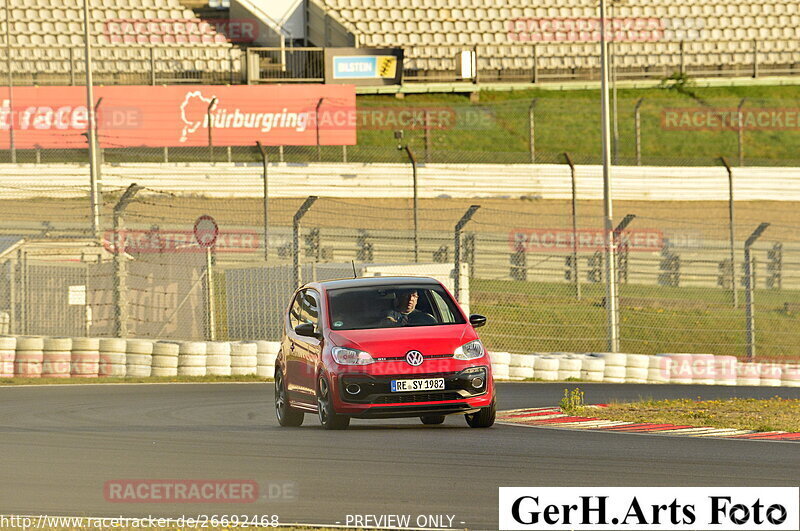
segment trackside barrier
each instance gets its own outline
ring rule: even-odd
[[[34,337],[0,336],[0,378],[26,377],[89,378],[104,376],[139,378],[146,377],[257,375],[262,378],[272,378],[281,343],[270,341],[201,342],[193,341],[158,341],[141,339]],[[490,351],[489,356],[495,380],[579,381],[614,383],[719,385],[800,387],[800,364],[793,362],[742,362],[733,356],[716,356],[708,354],[664,353],[653,356],[641,354],[545,352],[526,354]]]
[[[262,378],[272,378],[280,343],[271,341],[211,342],[183,341],[161,341],[146,339],[37,337],[29,336],[0,336],[0,378],[26,377],[85,378],[107,377],[134,378],[151,377],[257,375]]]
[[[567,353],[561,352],[522,354],[514,354],[503,352],[490,352],[490,358],[495,379],[557,381],[585,381],[592,382],[658,384],[672,383],[702,385],[729,385],[800,387],[800,364],[792,362],[762,362],[755,363],[740,362],[735,356],[717,356],[709,354],[665,353],[653,356],[636,354],[612,353]]]

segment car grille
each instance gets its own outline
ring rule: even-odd
[[[437,401],[459,400],[463,398],[459,393],[453,392],[446,392],[444,393],[417,393],[409,394],[381,395],[375,399],[374,404],[405,403],[432,402]]]

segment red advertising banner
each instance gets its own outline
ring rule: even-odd
[[[355,90],[353,85],[282,85],[276,86],[120,86],[95,87],[95,101],[102,100],[98,109],[97,133],[100,146],[106,148],[128,147],[205,146],[209,144],[209,117],[213,144],[217,146],[240,145],[254,145],[257,140],[266,145],[350,145],[356,144]],[[84,87],[16,87],[13,91],[13,106],[6,86],[0,90],[0,149],[8,148],[10,141],[9,126],[13,122],[15,147],[23,149],[37,148],[85,148],[88,117]]]

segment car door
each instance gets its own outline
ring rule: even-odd
[[[300,336],[295,333],[295,326],[303,323],[301,307],[304,289],[296,294],[290,306],[286,321],[286,343],[284,347],[286,374],[286,386],[287,392],[291,400],[297,400],[302,397],[301,387],[302,387],[301,367],[302,353],[302,345],[300,340]]]
[[[294,372],[290,377],[293,383],[294,398],[305,403],[316,404],[316,368],[321,350],[321,341],[316,338],[296,335],[292,329],[293,341],[293,348],[291,352],[293,363],[290,369]],[[300,323],[312,324],[315,331],[320,332],[319,299],[319,293],[312,289],[305,289],[298,293],[297,301],[297,317]]]

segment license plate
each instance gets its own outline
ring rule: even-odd
[[[391,380],[391,392],[417,391],[445,390],[445,383],[444,378],[433,378],[431,379],[418,379],[396,380]]]

